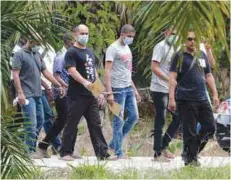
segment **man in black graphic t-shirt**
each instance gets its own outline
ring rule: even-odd
[[[108,147],[102,132],[101,127],[101,122],[99,114],[99,109],[97,100],[92,94],[89,90],[91,89],[93,85],[92,83],[96,80],[95,61],[95,57],[93,53],[90,49],[86,47],[89,38],[88,31],[88,27],[81,24],[75,28],[76,41],[73,47],[69,48],[65,55],[65,59],[66,67],[68,71],[69,75],[69,85],[67,94],[68,98],[68,108],[67,123],[64,129],[63,136],[63,143],[61,148],[60,155],[63,160],[69,161],[74,159],[73,157],[74,145],[76,140],[77,128],[79,121],[83,115],[87,121],[88,126],[91,139],[95,153],[98,159],[109,159],[110,155],[108,152]]]

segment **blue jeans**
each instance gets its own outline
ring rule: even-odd
[[[122,145],[124,137],[126,136],[137,122],[139,117],[137,104],[133,89],[132,87],[129,87],[125,88],[112,88],[112,90],[114,94],[114,100],[121,105],[121,111],[119,116],[114,116],[113,121],[113,138],[110,143],[109,147],[115,150],[115,154],[118,158],[119,157],[123,155],[122,150]],[[126,113],[127,117],[124,121],[124,110],[126,110]]]
[[[27,146],[27,151],[32,152],[36,150],[36,144],[39,133],[43,125],[44,114],[43,109],[42,101],[41,97],[30,97],[32,98],[27,98],[29,102],[29,104],[27,105],[22,105],[22,110],[25,117],[24,122],[24,128],[25,132],[24,139],[25,143]]]
[[[44,122],[43,126],[46,134],[48,133],[51,128],[53,124],[53,118],[54,118],[50,105],[46,96],[45,91],[42,91],[42,100],[44,115]],[[61,142],[59,136],[56,136],[52,141],[52,146],[53,144],[54,148],[58,150],[61,146]]]

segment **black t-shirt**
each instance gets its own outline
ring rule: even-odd
[[[207,60],[206,56],[202,51],[201,57],[198,57],[190,71],[189,69],[193,60],[194,57],[190,54],[186,52],[182,52],[184,53],[176,53],[174,57],[170,68],[170,72],[176,72],[178,73],[177,78],[177,84],[178,82],[176,93],[176,99],[179,100],[190,100],[197,101],[204,100],[208,99],[206,91],[206,82],[205,78],[206,74],[211,72],[211,70]],[[180,71],[179,64],[181,63],[180,59],[182,58],[182,67]]]
[[[83,77],[84,78],[91,82],[94,82],[96,78],[95,75],[95,57],[93,53],[89,48],[83,49],[78,48],[74,46],[70,47],[72,48],[69,48],[65,55],[65,62],[67,70],[68,68],[69,67],[76,67],[76,69]],[[71,97],[75,97],[79,95],[82,95],[93,96],[91,92],[86,89],[83,85],[75,80],[69,75],[69,85],[67,93],[67,95]]]

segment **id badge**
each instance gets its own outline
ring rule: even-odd
[[[199,59],[200,66],[204,68],[206,67],[205,59]]]

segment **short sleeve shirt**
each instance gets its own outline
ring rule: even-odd
[[[53,74],[58,73],[59,73],[62,80],[67,84],[68,84],[68,73],[65,67],[65,62],[64,58],[67,50],[63,48],[62,51],[59,51],[56,56],[54,60],[53,69]],[[60,96],[59,89],[58,89],[55,87],[53,87],[54,97],[55,99]]]
[[[211,71],[210,67],[207,60],[206,56],[202,51],[201,56],[202,57],[198,57],[195,62],[191,69],[190,68],[191,65],[193,61],[194,56],[186,52],[181,53],[183,54],[177,53],[174,55],[170,70],[172,72],[177,72],[177,84],[178,82],[176,93],[176,99],[179,100],[191,100],[196,101],[205,100],[207,99],[206,88],[206,80],[205,78],[206,74],[210,73]],[[182,65],[180,69],[180,60],[182,57]]]
[[[95,57],[93,53],[89,48],[83,49],[78,48],[74,46],[70,47],[72,48],[69,48],[65,55],[65,65],[67,69],[70,67],[76,67],[76,69],[83,77],[84,78],[93,83],[96,79],[95,68]],[[91,92],[84,87],[83,85],[75,80],[69,75],[69,85],[67,95],[71,97],[76,97],[79,95],[93,96]]]
[[[131,86],[132,78],[131,79],[132,71],[132,54],[130,49],[128,45],[122,46],[118,40],[109,46],[106,52],[106,58],[105,56],[106,61],[110,61],[113,62],[112,68],[110,73],[111,81],[111,87],[116,88],[125,88]]]
[[[166,43],[166,40],[163,40],[154,47],[153,50],[152,61],[154,61],[159,62],[159,66],[162,72],[163,72],[167,75],[169,75],[169,70],[171,63],[171,59],[174,53],[174,48]],[[158,77],[153,71],[152,74],[150,90],[156,92],[168,93],[169,90],[168,83],[169,82],[165,81],[159,77]]]
[[[22,49],[18,51],[17,51],[14,55],[12,63],[12,70],[20,70],[20,74],[19,75],[20,81],[24,95],[27,97],[25,98],[34,97],[40,97],[42,96],[41,85],[41,71],[45,70],[47,68],[46,67],[40,56],[41,55],[37,52],[33,52],[28,50]]]

